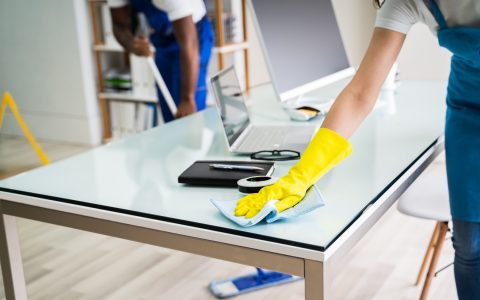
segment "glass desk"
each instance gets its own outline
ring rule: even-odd
[[[217,112],[212,108],[177,121],[97,148],[79,155],[0,181],[1,220],[1,257],[7,296],[21,298],[26,295],[15,224],[15,216],[96,232],[198,254],[276,270],[306,277],[306,299],[329,299],[329,283],[341,264],[344,256],[351,248],[394,202],[443,147],[442,136],[444,126],[445,102],[445,82],[412,81],[402,82],[395,92],[383,92],[373,112],[351,139],[354,154],[317,182],[326,202],[325,206],[298,219],[242,228],[224,218],[210,202],[210,198],[223,199],[241,198],[235,189],[185,186],[177,183],[177,176],[197,159],[231,159],[248,160],[248,157],[231,155],[228,151]],[[286,114],[272,95],[271,87],[267,85],[251,91],[248,101],[253,122],[266,124],[290,122]],[[347,81],[342,81],[311,93],[315,98],[326,99],[335,97]],[[286,172],[293,162],[278,162],[274,176],[280,176]],[[322,119],[312,121],[320,126]]]

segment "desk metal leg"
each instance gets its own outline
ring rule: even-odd
[[[305,300],[326,300],[331,299],[331,295],[330,291],[331,287],[331,281],[329,277],[326,273],[326,269],[324,263],[317,261],[305,260]]]
[[[27,295],[22,261],[19,240],[16,223],[16,218],[2,213],[0,216],[0,256],[5,292],[6,299],[10,300],[11,299],[20,300],[27,299]],[[0,205],[0,213],[1,211],[1,203]]]

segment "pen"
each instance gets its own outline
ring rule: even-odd
[[[209,167],[214,169],[225,170],[230,170],[249,171],[264,171],[264,169],[260,167],[252,166],[233,165],[225,164],[210,164]]]

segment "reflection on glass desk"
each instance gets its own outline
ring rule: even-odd
[[[185,186],[177,183],[177,176],[197,159],[235,159],[248,160],[247,156],[235,156],[229,153],[222,131],[220,119],[214,108],[142,133],[106,145],[71,158],[0,181],[0,188],[4,191],[18,191],[44,198],[48,201],[59,201],[130,214],[222,232],[317,250],[324,250],[373,202],[443,133],[445,108],[444,82],[403,82],[393,94],[382,95],[374,111],[350,140],[353,147],[353,154],[341,164],[317,182],[317,186],[323,193],[326,203],[324,207],[297,219],[271,224],[262,224],[249,228],[241,228],[223,217],[210,202],[210,198],[223,199],[241,198],[240,194],[234,189]],[[274,97],[269,96],[271,87],[267,85],[253,90],[249,97],[249,109],[253,115],[253,121],[259,123],[281,123],[290,122],[288,117]],[[345,83],[340,82],[337,86],[322,89],[315,96],[329,98],[334,97]],[[278,162],[274,176],[282,176],[294,162]],[[321,118],[313,121],[321,124]]]

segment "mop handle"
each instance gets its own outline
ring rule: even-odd
[[[173,99],[156,65],[154,60],[152,56],[151,56],[147,58],[147,60],[148,64],[152,72],[156,82],[169,108],[173,116],[175,116],[177,112],[177,108]]]
[[[147,62],[157,84],[174,118],[177,112],[177,108],[173,99],[164,81],[152,56],[147,57]],[[136,35],[141,37],[148,38],[149,34],[149,29],[148,22],[146,16],[142,13],[138,13],[138,25]],[[154,50],[153,46],[150,47]]]
[[[261,284],[266,277],[265,273],[262,269],[257,267],[256,270],[257,271],[257,275],[256,280],[257,284]]]

